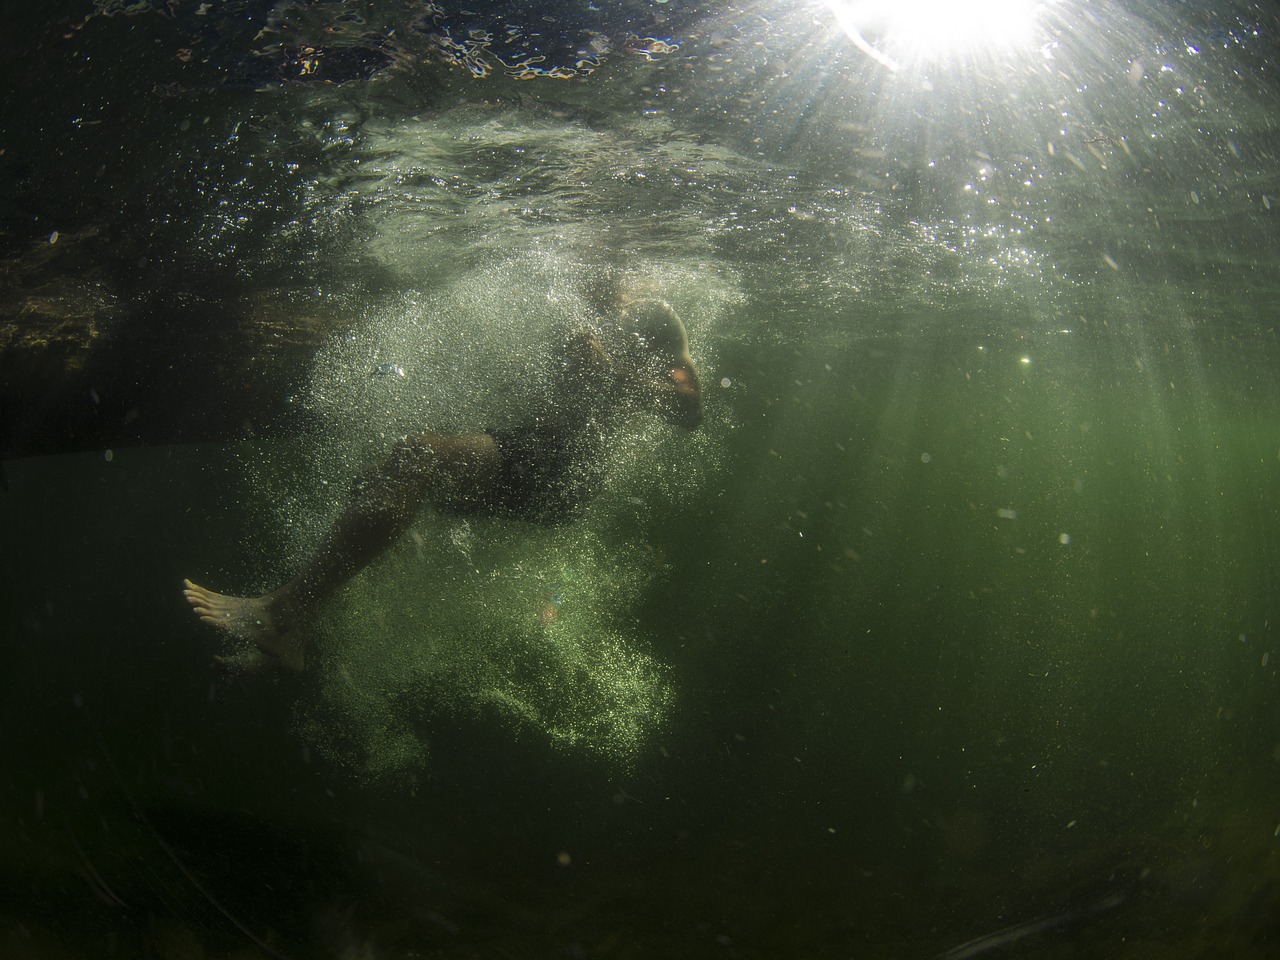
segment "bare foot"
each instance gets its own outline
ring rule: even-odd
[[[255,671],[272,665],[292,672],[301,671],[304,664],[305,642],[287,605],[275,594],[246,598],[222,595],[184,579],[184,595],[199,619],[229,636],[251,644],[249,650],[214,659],[221,665],[239,671]]]

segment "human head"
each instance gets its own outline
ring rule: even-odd
[[[686,328],[672,307],[664,300],[654,298],[631,301],[621,307],[617,325],[618,339],[614,357],[635,371],[645,401],[661,416],[670,423],[692,429],[701,422],[703,414],[702,398],[695,367],[690,354]]]

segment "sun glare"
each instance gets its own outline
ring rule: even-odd
[[[898,69],[908,61],[935,61],[956,56],[969,56],[1027,46],[1034,41],[1036,15],[1041,4],[1035,0],[828,0],[828,5],[840,27],[859,49],[891,69]]]

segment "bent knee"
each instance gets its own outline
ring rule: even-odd
[[[488,434],[453,435],[430,433],[408,434],[398,440],[384,459],[366,469],[362,475],[365,480],[394,484],[430,488],[433,484],[455,482],[476,482],[488,475],[498,462],[499,456],[492,437]]]
[[[428,458],[432,463],[449,472],[476,469],[497,459],[497,451],[492,436],[487,433],[463,434],[447,434],[424,433],[407,435],[396,444],[415,455]]]
[[[430,434],[409,434],[396,441],[385,457],[366,472],[400,482],[420,482],[430,475],[438,460],[436,437]]]

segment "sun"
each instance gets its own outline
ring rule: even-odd
[[[1037,18],[1046,0],[827,0],[827,4],[839,26],[855,45],[888,68],[897,70],[906,62],[930,62],[955,57],[1030,47],[1035,41]]]

